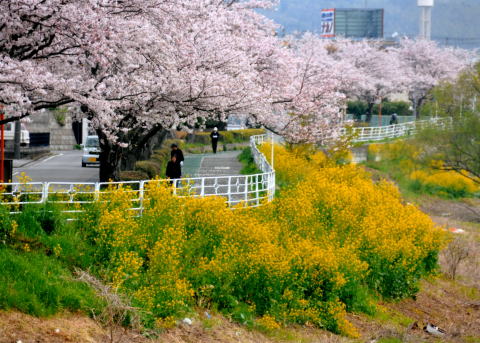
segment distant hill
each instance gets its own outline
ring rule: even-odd
[[[283,26],[286,32],[303,31],[319,32],[320,23],[319,14],[322,8],[366,8],[385,8],[385,37],[391,36],[395,32],[404,35],[415,37],[418,33],[418,24],[420,12],[416,4],[417,0],[293,0],[281,0],[278,10],[265,12],[265,14]],[[458,44],[471,48],[480,47],[480,0],[436,0],[433,12],[432,34],[433,38],[447,44]]]

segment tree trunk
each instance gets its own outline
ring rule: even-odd
[[[153,153],[154,149],[161,146],[168,134],[168,131],[163,129],[151,129],[153,130],[142,136],[136,134],[134,139],[131,139],[131,145],[126,150],[125,148],[121,157],[120,170],[133,170],[137,161],[149,159]]]
[[[21,157],[21,123],[19,120],[15,122],[14,131],[14,159],[20,159]]]
[[[99,177],[100,182],[104,182],[115,181],[119,180],[119,157],[121,148],[117,145],[111,144],[107,139],[104,133],[99,129],[97,129],[97,134],[99,138],[101,152],[99,158],[100,160]]]
[[[424,103],[426,99],[426,97],[421,97],[423,98],[418,99],[416,104],[415,115],[416,119],[420,119],[420,110]]]
[[[368,104],[367,111],[366,122],[369,123],[370,123],[372,118],[373,112],[374,103],[373,102],[369,102]]]
[[[128,138],[129,144],[127,148],[121,148],[119,145],[110,143],[104,133],[100,129],[96,130],[100,140],[100,146],[101,150],[100,157],[100,167],[99,176],[100,182],[107,182],[111,180],[116,181],[120,180],[120,171],[127,170],[134,170],[136,162],[140,160],[147,160],[152,154],[154,149],[162,144],[167,136],[168,131],[157,127],[145,133],[145,130],[136,130],[129,133]]]
[[[425,97],[421,98],[412,100],[413,106],[413,112],[416,120],[420,119],[420,109],[423,104]]]

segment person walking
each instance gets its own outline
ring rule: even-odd
[[[214,127],[214,128],[210,135],[211,139],[212,149],[214,154],[216,154],[218,143],[218,141],[220,137],[220,135],[218,131],[217,127]]]
[[[184,156],[182,150],[179,148],[178,148],[177,144],[171,144],[171,159],[174,155],[176,158],[176,164],[177,162],[180,166],[180,168],[183,167],[184,161]]]
[[[398,123],[398,117],[396,113],[394,113],[391,115],[390,124],[391,125],[397,125]]]
[[[176,180],[181,178],[181,170],[180,163],[177,162],[177,157],[176,155],[172,155],[171,160],[167,163],[166,174],[167,178],[170,179],[170,184],[172,184],[177,181]]]

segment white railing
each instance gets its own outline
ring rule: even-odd
[[[33,204],[53,203],[71,205],[64,211],[69,213],[82,212],[81,205],[98,201],[104,201],[107,195],[117,188],[124,187],[126,192],[131,193],[132,210],[141,214],[143,210],[143,202],[148,199],[149,186],[160,183],[171,184],[173,194],[182,197],[186,196],[197,197],[216,196],[223,197],[229,207],[256,207],[273,200],[275,191],[275,172],[257,146],[267,140],[266,135],[260,135],[250,137],[250,143],[253,156],[258,167],[263,173],[251,175],[240,175],[188,178],[174,180],[153,180],[114,182],[76,183],[54,182],[0,183],[0,205],[10,205],[11,213],[18,213],[24,205]]]
[[[348,129],[345,128],[341,129],[340,134],[343,135],[350,134],[353,138],[353,142],[360,142],[379,141],[387,139],[397,138],[415,134],[417,130],[428,125],[437,125],[441,126],[447,124],[450,120],[447,118],[432,118],[434,119],[419,121],[413,121],[400,124],[380,127],[360,127]]]

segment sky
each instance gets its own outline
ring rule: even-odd
[[[266,15],[282,25],[287,33],[309,31],[318,32],[320,25],[319,14],[322,8],[385,8],[385,38],[390,37],[395,32],[402,36],[416,37],[418,33],[420,11],[416,5],[417,0],[287,0],[281,0],[278,8],[274,11],[266,11]],[[460,45],[471,48],[480,47],[480,0],[436,0],[432,15],[432,38],[442,43],[452,45]]]

